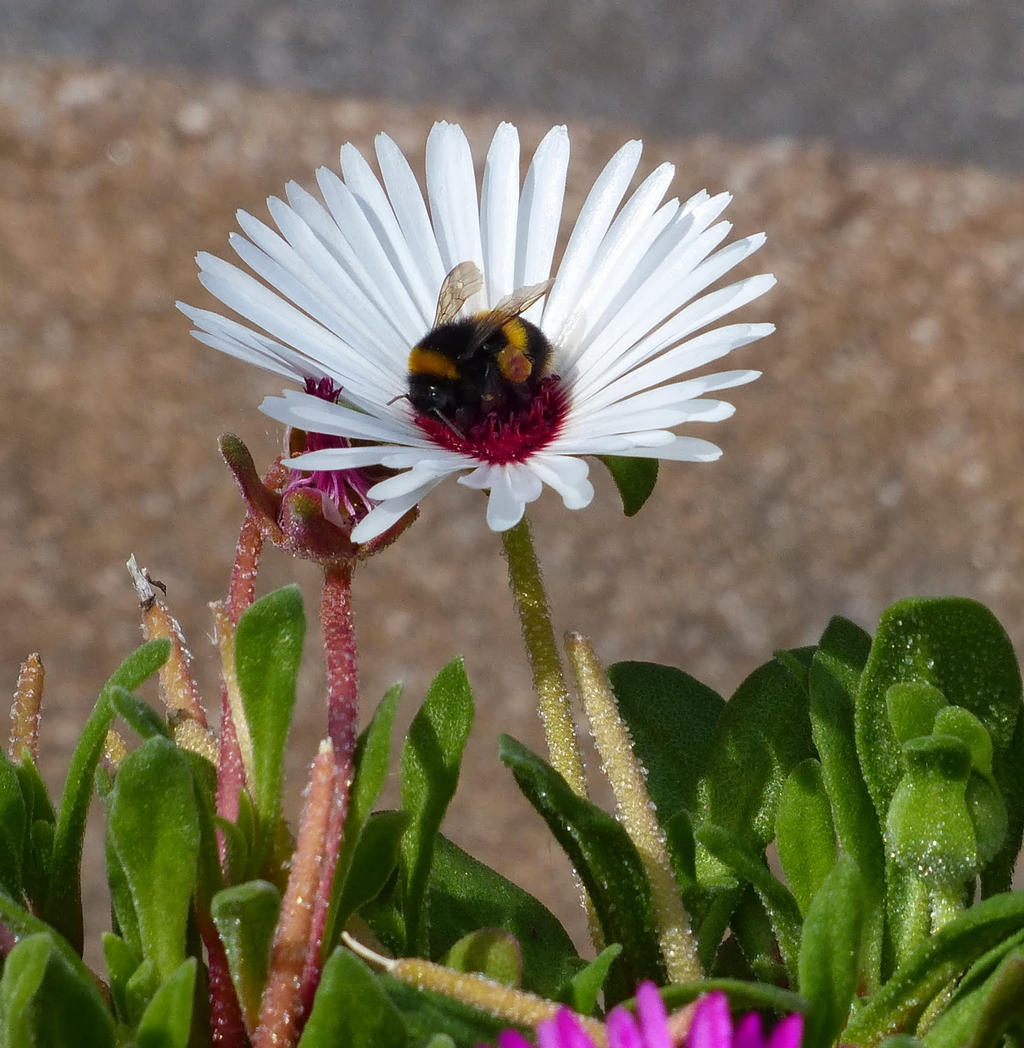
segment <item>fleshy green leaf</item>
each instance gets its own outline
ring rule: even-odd
[[[783,959],[789,971],[795,973],[800,937],[801,920],[799,908],[795,899],[786,887],[774,877],[761,856],[748,848],[742,836],[706,823],[697,834],[698,842],[720,861],[736,873],[741,879],[749,882],[757,893],[771,920]]]
[[[190,957],[160,986],[144,1013],[138,1027],[136,1043],[137,1048],[187,1048],[191,1029],[196,977],[196,958]]]
[[[853,861],[844,855],[835,865],[812,900],[804,922],[798,965],[800,992],[814,1005],[808,1016],[802,1048],[823,1048],[834,1043],[847,1020],[858,986],[863,926],[863,895],[860,875]]]
[[[1021,679],[1013,649],[1002,627],[986,608],[974,601],[961,598],[903,600],[884,611],[861,682],[856,705],[857,746],[865,778],[877,811],[883,817],[904,769],[899,742],[890,722],[885,697],[891,686],[905,682],[929,684],[940,690],[949,704],[966,708],[986,726],[997,754],[1007,753],[1021,712]]]
[[[445,956],[442,963],[446,966],[460,972],[481,974],[500,984],[516,988],[521,987],[523,970],[522,955],[517,940],[509,933],[497,928],[482,928],[465,936],[454,943]]]
[[[658,477],[659,459],[639,458],[628,456],[602,455],[597,457],[608,469],[617,488],[622,502],[624,515],[631,517],[638,513],[653,492]]]
[[[73,1045],[77,1048],[115,1048],[115,1024],[91,978],[70,964],[49,933],[31,935],[19,942],[5,959],[0,988],[0,1044],[11,1046],[37,1046],[45,1048]]]
[[[608,667],[608,678],[613,688],[620,715],[628,727],[637,757],[645,769],[648,791],[663,826],[681,809],[696,812],[698,783],[709,753],[712,737],[724,706],[722,698],[710,688],[680,670],[651,663],[623,662]]]
[[[185,935],[195,881],[199,842],[199,826],[191,771],[187,758],[172,742],[159,735],[146,740],[120,763],[109,805],[108,834],[130,891],[132,908],[137,919],[143,957],[153,960],[162,981],[168,979],[185,959]]]
[[[834,823],[841,850],[852,858],[861,873],[864,904],[864,980],[869,993],[876,989],[882,976],[885,864],[882,836],[876,813],[860,771],[854,736],[854,696],[859,678],[855,669],[844,662],[841,655],[826,650],[827,630],[812,664],[809,676],[810,712],[813,738],[820,757],[823,781],[831,804]]]
[[[0,750],[0,888],[15,898],[20,898],[22,893],[24,851],[27,833],[28,817],[20,779],[14,766],[4,753]]]
[[[171,732],[166,721],[157,712],[127,689],[119,686],[115,686],[110,689],[110,698],[112,709],[136,734],[145,739],[158,735],[170,738]]]
[[[675,1010],[705,994],[720,990],[727,994],[731,1008],[735,1011],[770,1010],[780,1014],[795,1012],[807,1013],[811,1004],[802,996],[776,986],[733,979],[711,978],[692,983],[677,984],[661,988],[660,993],[669,1009]]]
[[[936,717],[943,709],[949,708],[948,703],[942,692],[931,684],[915,681],[905,681],[893,685],[886,691],[885,700],[890,723],[897,740],[902,744],[913,738],[931,734]]]
[[[641,860],[623,827],[611,816],[587,800],[576,795],[554,769],[510,737],[502,735],[499,747],[502,761],[511,769],[521,790],[546,822],[574,866],[589,894],[607,942],[618,942],[624,947],[607,985],[611,1004],[630,994],[643,979],[652,979],[660,984],[666,980],[654,927],[651,892]]]
[[[103,950],[111,993],[118,1017],[128,1022],[128,1014],[126,1002],[125,989],[128,981],[140,963],[140,959],[128,944],[121,937],[109,932],[103,932],[102,937]]]
[[[781,865],[802,913],[806,914],[808,907],[836,860],[836,840],[829,799],[825,790],[820,762],[807,760],[797,765],[786,780],[780,802],[776,823],[776,841]]]
[[[107,732],[114,718],[109,691],[118,686],[132,691],[163,665],[170,651],[169,640],[156,640],[143,645],[130,655],[108,680],[82,731],[71,759],[54,831],[52,856],[48,871],[48,891],[41,915],[81,953],[83,946],[80,867],[86,818],[93,786],[93,776],[103,750]]]
[[[363,883],[357,893],[361,901],[346,912],[339,912],[343,894],[353,895],[347,889],[347,880],[368,819],[388,775],[390,759],[390,744],[395,715],[402,691],[401,685],[396,684],[390,688],[377,708],[369,726],[359,735],[354,756],[355,777],[351,791],[344,831],[334,876],[331,905],[323,939],[324,957],[332,951],[349,916],[363,902],[376,895],[376,891],[367,897]],[[381,842],[379,836],[374,845],[378,847]],[[373,872],[364,868],[364,875]],[[382,885],[386,874],[379,879]]]
[[[891,1029],[911,1029],[931,1000],[979,958],[1002,941],[1024,929],[1024,892],[1000,895],[983,900],[955,918],[934,934],[924,939],[881,989],[852,1018],[843,1035],[843,1043],[861,1048],[876,1044]]]
[[[406,954],[421,956],[426,948],[428,932],[425,894],[436,837],[458,781],[462,756],[474,716],[472,695],[462,659],[455,659],[436,676],[421,708],[412,721],[401,758],[401,793],[403,809],[412,814],[412,821],[403,839],[401,853],[403,877],[403,910],[406,932]]]
[[[405,1022],[379,982],[360,960],[343,948],[337,948],[326,962],[310,1015],[299,1042],[299,1048],[337,1048],[341,1044],[347,1048],[405,1048],[407,1041]]]
[[[702,790],[706,820],[742,837],[749,848],[760,851],[772,839],[778,805],[784,783],[791,770],[801,761],[815,755],[810,736],[807,693],[789,671],[776,660],[756,669],[740,686],[724,707],[715,732]]]
[[[923,1036],[924,1048],[994,1048],[1001,1043],[1002,1035],[1011,1024],[1024,1021],[1024,953],[1017,949],[1006,956],[995,972],[980,986],[952,1003]]]
[[[239,619],[235,641],[235,660],[239,688],[252,745],[253,781],[249,784],[257,818],[257,837],[251,870],[260,875],[271,854],[280,813],[284,756],[296,695],[296,683],[306,626],[300,591],[296,586],[288,586],[269,594],[249,607]]]
[[[582,964],[569,937],[553,914],[531,895],[472,857],[442,835],[438,835],[428,889],[431,915],[430,956],[440,956],[457,938],[482,927],[501,928],[519,940],[523,958],[523,989],[550,998],[556,997],[568,980],[578,972]]]
[[[622,951],[621,945],[614,944],[607,947],[572,978],[569,985],[567,994],[563,998],[565,1003],[579,1014],[593,1015],[612,964]]]
[[[351,916],[378,896],[386,886],[398,863],[402,840],[411,820],[409,813],[402,811],[386,811],[373,814],[363,828],[355,854],[351,861],[342,893],[337,899],[333,916],[338,937]]]
[[[255,1029],[258,1020],[261,997],[267,980],[272,942],[280,911],[281,897],[275,885],[265,881],[253,881],[223,889],[212,898],[211,914],[224,948],[232,981],[249,1029]]]

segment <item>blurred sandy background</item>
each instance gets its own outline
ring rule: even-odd
[[[499,118],[520,122],[526,156],[552,122],[568,122],[574,145],[568,202],[571,211],[608,155],[629,137],[645,137],[644,174],[665,158],[678,163],[674,192],[731,189],[737,235],[767,229],[770,240],[747,271],[773,270],[780,285],[742,315],[778,323],[777,335],[738,353],[728,366],[764,368],[764,378],[735,392],[736,417],[703,431],[726,449],[718,464],[668,466],[649,506],[628,522],[602,477],[594,507],[572,515],[547,496],[532,514],[560,628],[590,633],[605,659],[652,659],[679,665],[727,693],[774,648],[812,642],[835,612],[872,627],[887,602],[911,594],[971,594],[996,610],[1019,649],[1024,637],[1024,481],[1020,467],[1024,379],[1024,18],[1014,3],[871,0],[862,4],[632,3],[453,2],[135,3],[100,0],[0,0],[0,350],[2,365],[0,668],[13,687],[19,659],[41,650],[48,670],[44,740],[55,779],[101,682],[139,638],[134,597],[122,564],[131,551],[164,583],[193,647],[206,695],[216,696],[207,602],[223,594],[241,509],[215,448],[220,431],[237,431],[262,459],[276,451],[279,433],[254,407],[281,384],[192,342],[174,299],[204,303],[191,259],[198,248],[224,252],[237,206],[262,214],[264,197],[336,160],[344,140],[371,151],[374,133],[385,128],[418,158],[433,118],[461,119],[481,152]],[[405,680],[410,714],[435,670],[462,652],[477,690],[478,720],[450,833],[542,897],[579,929],[558,856],[494,755],[500,730],[541,748],[497,538],[486,530],[479,496],[453,484],[429,497],[413,532],[357,575],[357,618],[367,710],[393,679]],[[294,787],[323,730],[316,630],[312,628],[293,761]],[[273,552],[267,556],[263,589],[298,578],[315,607],[316,573]]]

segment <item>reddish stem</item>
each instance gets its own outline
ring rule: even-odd
[[[336,764],[339,768],[350,768],[355,745],[358,713],[358,673],[351,600],[352,562],[335,562],[325,567],[321,606],[321,616],[327,673],[328,732],[334,748]]]

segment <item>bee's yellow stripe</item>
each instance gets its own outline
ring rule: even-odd
[[[416,345],[411,351],[408,363],[408,369],[411,374],[426,375],[440,378],[457,379],[459,375],[458,368],[452,359],[441,352]]]
[[[529,335],[525,326],[521,320],[517,318],[512,318],[503,324],[501,330],[505,338],[512,347],[522,353],[526,351],[529,339]]]

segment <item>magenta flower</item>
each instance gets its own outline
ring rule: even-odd
[[[790,1015],[777,1024],[769,1036],[765,1037],[760,1017],[756,1012],[745,1015],[734,1028],[725,994],[719,991],[708,994],[698,1001],[692,1013],[688,1032],[679,1040],[675,1034],[678,1027],[668,1015],[656,986],[651,982],[644,982],[637,990],[635,1016],[625,1008],[615,1007],[606,1019],[607,1048],[800,1048],[803,1032],[803,1017],[798,1014]],[[568,1008],[563,1008],[555,1017],[540,1023],[537,1028],[538,1048],[600,1048]],[[533,1048],[519,1032],[507,1029],[498,1038],[499,1048]]]

